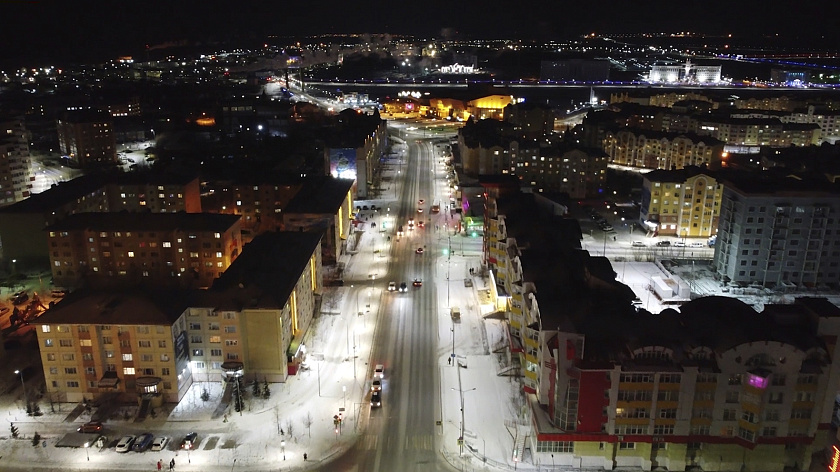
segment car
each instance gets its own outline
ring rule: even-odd
[[[392,281],[388,283],[388,291],[395,291],[396,289],[396,282]]]
[[[182,440],[180,446],[181,449],[192,449],[195,445],[197,434],[196,432],[189,432]]]
[[[413,219],[415,218],[409,218],[409,220],[408,220],[410,225],[413,225],[415,220]]]
[[[415,287],[421,287],[422,285],[422,280],[418,279],[414,279],[413,284],[411,284]]]
[[[662,241],[658,241],[656,244],[657,247],[667,247],[671,246],[671,242],[666,240]]]
[[[422,208],[418,208],[417,211],[419,213],[423,213],[423,209]]]
[[[375,366],[373,378],[376,379],[384,379],[384,365],[380,364],[375,365]]]
[[[420,247],[415,250],[416,254],[422,255],[424,252],[424,248]]]
[[[473,282],[471,278],[465,278],[464,281],[464,286],[467,287],[473,287]]]
[[[607,232],[613,231],[614,229],[612,226],[607,224],[608,225],[601,225],[600,228],[602,231]]]
[[[646,245],[644,242],[640,241],[633,241],[631,244],[632,247],[646,247]]]
[[[84,433],[97,433],[101,431],[103,427],[102,423],[97,421],[98,422],[88,422],[84,424],[77,428],[77,432]]]
[[[137,437],[132,446],[132,450],[135,452],[145,452],[151,445],[154,437],[151,433],[147,432]]]
[[[381,391],[382,387],[382,383],[380,379],[374,379],[372,382],[371,387],[371,391],[375,392],[380,391]]]
[[[425,225],[423,221],[419,221],[418,223],[418,227],[423,228],[425,227]]]
[[[55,289],[51,291],[51,293],[52,297],[56,298],[60,298],[64,297],[67,293],[65,290]]]
[[[675,247],[686,247],[686,243],[681,241],[677,241],[673,243],[674,248]]]
[[[370,208],[372,211],[376,211],[377,210],[377,206],[372,204],[371,206],[370,204]]]
[[[461,317],[460,307],[454,306],[450,308],[450,315],[453,321],[459,321]]]
[[[129,435],[122,437],[118,442],[116,446],[115,451],[119,453],[128,453],[136,437]]]
[[[25,303],[29,298],[29,294],[24,292],[19,295],[14,296],[13,300],[12,298],[12,303],[15,305],[19,305]]]
[[[418,199],[418,204],[421,205],[422,205],[426,202],[425,201],[424,199],[420,199],[419,201]]]
[[[407,292],[407,283],[402,281],[399,287],[399,292]]]
[[[689,244],[691,248],[702,248],[707,246],[707,244],[705,244],[702,242],[693,242]]]
[[[163,436],[161,436],[154,439],[151,446],[151,451],[163,451],[168,443],[170,438]]]
[[[363,205],[365,206],[362,206],[362,210],[369,210],[369,207],[367,205]]]
[[[372,393],[370,402],[372,407],[381,407],[381,392],[376,392]]]

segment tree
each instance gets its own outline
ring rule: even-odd
[[[313,418],[310,412],[307,412],[306,416],[304,417],[302,421],[304,425],[308,430],[308,434],[311,439],[311,427],[313,423]]]
[[[270,392],[269,385],[267,381],[267,378],[264,379],[263,392],[263,396],[266,400],[267,399],[270,397]]]
[[[33,437],[32,440],[32,445],[36,447],[39,446],[41,439],[41,437],[38,432],[35,432]]]
[[[255,378],[252,385],[252,393],[255,398],[260,396],[260,386],[258,380]]]
[[[287,420],[286,423],[285,431],[287,432],[290,437],[293,437],[293,424],[291,420]]]
[[[274,415],[274,419],[277,427],[277,434],[280,435],[282,434],[282,429],[281,425],[282,421],[280,417],[279,405],[278,405],[274,407],[273,411]]]

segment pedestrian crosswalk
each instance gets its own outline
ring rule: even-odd
[[[434,450],[434,439],[433,435],[411,435],[406,437],[403,445],[402,450],[413,450],[430,451]],[[376,450],[382,441],[388,443],[383,445],[391,451],[396,444],[392,444],[395,439],[389,436],[381,439],[378,435],[372,434],[366,434],[361,438],[360,447],[364,450]]]

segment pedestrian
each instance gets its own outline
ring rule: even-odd
[[[170,470],[174,470],[175,466],[175,459],[173,458],[170,462]]]
[[[614,241],[617,241],[616,236],[613,237]]]
[[[452,361],[451,357],[448,357],[448,364],[451,365],[451,361]]]
[[[162,467],[162,460],[159,460],[157,463],[157,470],[160,471],[161,471]]]
[[[307,453],[305,453],[303,454],[304,458],[304,461],[307,461],[308,457]]]

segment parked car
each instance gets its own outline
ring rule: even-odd
[[[451,318],[455,321],[459,321],[461,316],[460,308],[456,306],[454,306],[450,308],[450,314]]]
[[[611,225],[607,224],[600,226],[600,229],[605,232],[610,232],[614,230],[614,229]]]
[[[196,432],[190,432],[185,436],[181,442],[180,447],[182,449],[192,449],[195,445],[197,434]]]
[[[371,396],[371,400],[370,402],[372,407],[381,407],[381,392],[373,392]]]
[[[116,446],[115,451],[119,453],[124,453],[129,452],[134,441],[136,437],[128,435],[122,437],[118,442]]]
[[[689,244],[691,248],[700,248],[707,247],[705,246],[707,245],[702,242],[693,242]]]
[[[631,244],[632,247],[646,247],[646,245],[644,242],[640,241],[633,241]]]
[[[12,302],[15,305],[19,305],[24,303],[29,300],[29,297],[28,293],[24,292],[23,293],[17,294],[13,297]]]
[[[667,247],[671,246],[671,242],[666,240],[662,241],[658,241],[656,244],[657,247]]]
[[[97,433],[102,430],[103,426],[101,422],[88,422],[77,428],[77,432],[84,433]]]
[[[473,282],[471,278],[465,278],[464,281],[464,286],[467,287],[473,287]]]
[[[135,452],[145,452],[151,445],[154,437],[151,433],[147,432],[137,437],[132,446],[132,450]]]
[[[675,247],[686,247],[686,243],[681,241],[677,241],[673,243],[674,248]]]
[[[170,438],[163,436],[154,439],[151,446],[151,451],[163,451],[168,443]]]

